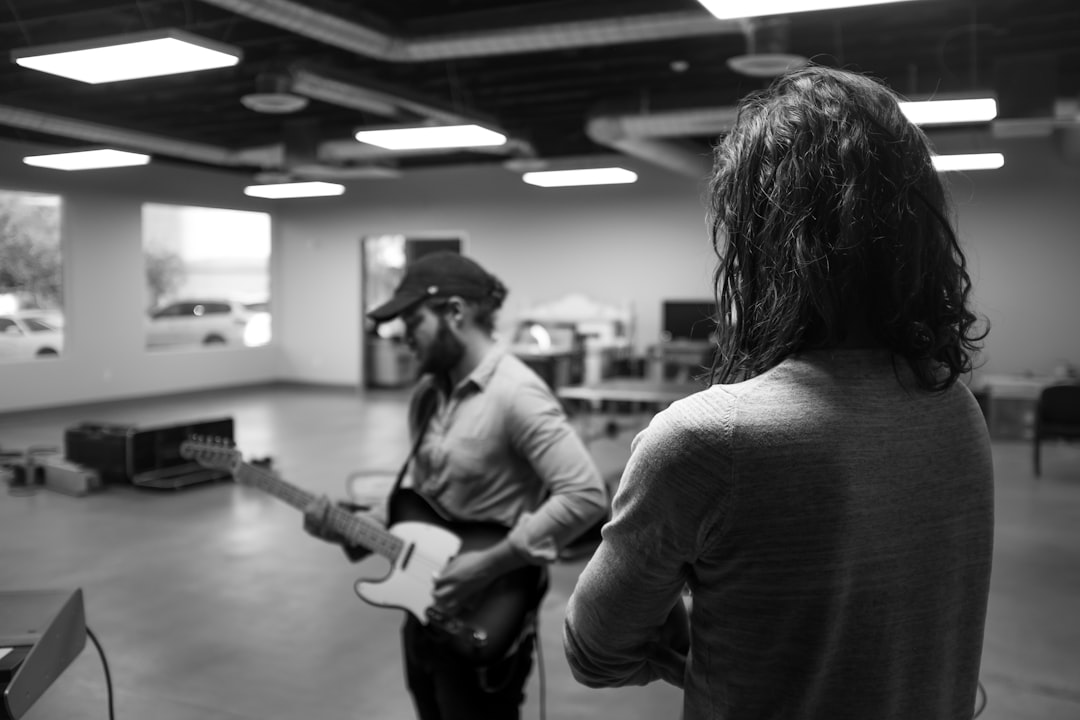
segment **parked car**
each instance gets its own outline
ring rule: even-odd
[[[233,299],[181,299],[162,306],[151,312],[147,327],[147,347],[195,345],[227,345],[236,346],[265,344],[269,339],[269,315],[265,301],[247,303],[234,300]],[[260,331],[249,330],[249,326]]]
[[[0,360],[19,360],[37,358],[56,357],[63,351],[63,330],[48,321],[42,313],[34,311],[0,315]]]

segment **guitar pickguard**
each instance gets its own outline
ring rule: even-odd
[[[405,521],[392,525],[388,530],[407,543],[406,548],[385,578],[379,581],[360,580],[356,585],[356,591],[361,598],[372,604],[387,607],[397,607],[408,611],[423,623],[427,623],[427,612],[433,605],[434,575],[442,570],[450,559],[457,554],[461,546],[461,539],[451,532],[440,527],[420,522]]]
[[[356,589],[361,598],[375,605],[405,609],[425,625],[432,625],[441,630],[461,659],[477,664],[486,664],[504,656],[518,639],[546,589],[546,568],[529,565],[495,579],[469,607],[455,617],[445,617],[433,612],[434,574],[442,570],[452,557],[460,552],[485,549],[502,540],[508,530],[494,523],[457,522],[447,521],[416,493],[408,489],[396,492],[389,503],[390,532],[407,542],[406,549],[382,581],[363,580],[357,583]]]

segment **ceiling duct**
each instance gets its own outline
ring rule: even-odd
[[[807,57],[788,53],[790,21],[787,17],[748,18],[742,21],[747,42],[747,49],[745,54],[729,58],[726,63],[732,71],[746,76],[758,78],[769,78],[778,76],[791,69],[803,66],[810,61]]]
[[[261,73],[256,78],[256,92],[243,95],[240,100],[243,105],[254,112],[273,114],[286,114],[300,111],[308,105],[308,99],[293,92],[291,87],[292,83],[289,77],[280,73]]]
[[[410,38],[390,34],[308,7],[294,0],[202,0],[207,3],[235,13],[364,56],[390,62],[419,62],[549,51],[727,34],[743,34],[751,49],[768,47],[780,30],[769,31],[763,24],[752,25],[744,20],[720,21],[703,11],[679,11],[611,17],[594,20],[559,22]],[[665,115],[597,117],[590,122],[586,132],[597,143],[687,176],[700,177],[711,170],[711,161],[697,149],[659,137],[674,138],[695,133],[673,130],[678,123],[700,123],[702,114],[727,115],[729,108],[678,111]],[[404,104],[400,96],[383,97],[376,91],[358,88],[331,78],[313,77],[302,70],[294,72],[292,90],[315,99],[378,112],[370,104],[380,105],[384,116],[395,110],[408,111],[438,121],[459,122],[459,118],[440,116],[426,103],[418,107]],[[341,157],[372,159],[379,157],[377,150],[335,141],[323,145],[323,153]],[[500,150],[528,157],[535,154],[532,148],[520,142]],[[366,109],[350,103],[368,104]]]
[[[720,136],[734,125],[738,108],[726,106],[681,109],[632,114],[610,114],[593,116],[587,123],[586,132],[589,138],[599,144],[663,167],[676,173],[696,178],[706,178],[712,171],[712,153],[702,151],[700,147],[676,142],[675,138],[697,136]]]
[[[48,114],[0,104],[0,123],[10,126],[37,132],[71,138],[89,143],[115,145],[123,149],[159,154],[211,165],[234,166],[248,164],[247,160],[255,161],[261,158],[255,155],[242,159],[239,154],[228,149],[200,143],[187,142],[140,132]]]
[[[740,21],[720,21],[704,11],[677,11],[579,21],[557,22],[527,26],[423,36],[414,38],[388,34],[309,7],[296,0],[201,0],[207,4],[358,54],[388,62],[420,62],[550,51],[587,47],[597,47],[722,34],[741,34],[745,32]]]
[[[319,141],[313,129],[299,120],[285,122],[283,143],[240,149],[233,149],[176,139],[0,104],[0,124],[97,144],[103,144],[222,167],[254,167],[317,179],[357,179],[399,177],[400,172],[393,168],[355,164],[380,162],[404,156],[454,152],[458,150],[395,151],[363,144],[351,139]],[[298,65],[281,74],[264,74],[257,79],[258,90],[266,90],[279,99],[267,102],[280,109],[281,97],[302,97],[374,113],[396,120],[419,117],[425,120],[450,124],[491,123],[482,118],[466,116],[419,97],[386,88],[372,88],[344,81]],[[532,156],[536,151],[525,141],[512,139],[502,146],[472,150],[515,156]],[[302,156],[297,154],[302,145]]]
[[[361,155],[346,157],[334,150],[334,141],[323,142],[311,149],[309,140],[302,136],[309,130],[303,126],[295,128],[295,144],[290,158],[285,143],[237,150],[179,140],[0,104],[0,123],[36,132],[66,137],[97,145],[109,145],[124,149],[229,168],[260,168],[278,173],[286,173],[302,179],[368,179],[396,177],[400,174],[391,167],[344,165],[344,161],[372,159]],[[390,151],[373,148],[381,158],[394,154]],[[288,158],[295,162],[295,167],[287,167]],[[360,146],[354,141],[349,141],[350,146]]]
[[[433,101],[416,96],[399,89],[374,87],[371,83],[359,84],[337,77],[335,73],[298,64],[290,70],[292,91],[320,101],[366,112],[374,113],[392,119],[408,119],[409,115],[448,124],[468,124],[475,123],[491,125],[489,120],[472,115],[467,116]]]

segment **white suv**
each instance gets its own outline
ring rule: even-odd
[[[182,299],[162,306],[152,312],[147,327],[147,347],[189,345],[211,345],[248,346],[265,344],[268,340],[269,316],[266,302],[248,303],[223,299]],[[257,327],[260,332],[253,332]]]

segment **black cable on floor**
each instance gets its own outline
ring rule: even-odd
[[[113,689],[109,667],[104,651],[95,634],[87,627],[87,633],[95,646],[101,658],[104,670],[107,688],[108,708],[109,720],[115,720],[113,693]]]

